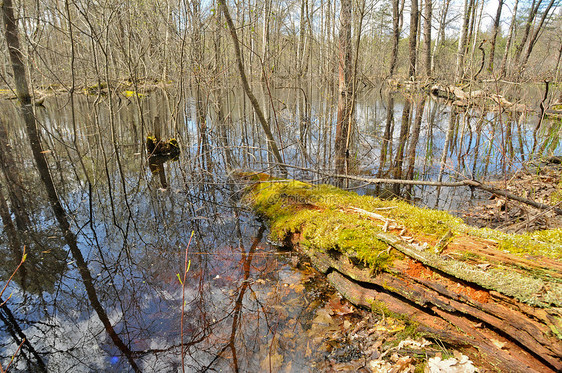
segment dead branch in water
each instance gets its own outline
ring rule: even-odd
[[[320,175],[332,178],[345,178],[351,180],[360,181],[369,184],[390,184],[413,185],[443,187],[463,187],[478,188],[493,194],[500,196],[523,203],[541,210],[551,210],[558,215],[562,215],[562,209],[555,206],[548,205],[513,194],[505,190],[489,186],[479,181],[467,179],[465,180],[454,182],[444,182],[417,180],[408,180],[377,178],[367,178],[358,176],[337,174],[316,170],[285,164],[284,167],[297,169],[316,173]]]

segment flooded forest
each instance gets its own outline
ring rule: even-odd
[[[297,187],[329,184],[366,198],[445,212],[456,222],[509,234],[527,234],[547,230],[562,243],[562,149],[562,9],[560,0],[282,0],[190,1],[5,0],[1,1],[0,72],[0,372],[339,372],[496,372],[481,348],[471,348],[470,341],[455,345],[445,335],[421,334],[415,323],[378,302],[366,307],[335,290],[315,264],[272,234],[267,215],[258,213],[247,202],[253,179],[295,180]],[[520,342],[513,344],[529,353],[531,371],[552,372],[562,369],[562,354],[555,343],[543,342],[545,354]],[[340,209],[337,197],[294,197],[284,192],[265,201],[277,207],[298,204],[316,209]],[[536,275],[554,281],[542,290],[562,297],[562,250],[555,244],[548,255],[558,269]],[[542,301],[537,303],[553,323],[562,329],[562,300]],[[508,367],[506,333],[498,332],[498,361]],[[552,326],[547,337],[561,343],[562,330]],[[394,206],[376,208],[377,215],[392,210]],[[352,263],[364,269],[367,260]],[[462,259],[477,260],[469,252]]]

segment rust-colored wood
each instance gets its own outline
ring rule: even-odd
[[[406,315],[419,324],[418,330],[426,332],[453,345],[473,346],[472,352],[485,358],[479,360],[475,354],[474,359],[502,371],[517,372],[562,372],[562,308],[532,305],[492,289],[488,289],[478,284],[455,276],[443,266],[443,260],[439,263],[433,263],[410,247],[411,238],[398,233],[399,229],[394,228],[376,237],[389,244],[389,249],[397,259],[388,267],[376,273],[364,266],[355,258],[334,250],[328,251],[318,250],[300,244],[302,238],[298,232],[291,235],[287,241],[293,248],[307,256],[318,270],[326,274],[328,279],[348,300],[357,305],[376,309],[377,305],[383,305],[389,311]],[[540,259],[518,256],[498,250],[496,242],[464,234],[456,234],[445,246],[439,258],[461,258],[467,252],[477,254],[469,257],[470,264],[481,269],[482,273],[495,266],[547,279],[546,284],[559,284],[562,277],[562,264],[556,260],[545,258]],[[382,226],[386,224],[384,216],[370,213],[373,223]],[[419,243],[424,241],[436,246],[435,239],[428,239],[421,234],[414,238]],[[366,212],[360,209],[346,208],[346,213],[356,213],[365,216]],[[319,208],[316,206],[304,205],[299,208]]]

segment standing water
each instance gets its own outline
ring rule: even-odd
[[[181,371],[182,362],[187,371],[307,371],[323,358],[312,335],[318,311],[327,300],[321,286],[315,283],[312,269],[268,243],[265,227],[240,201],[243,186],[228,176],[236,169],[275,172],[267,146],[248,105],[228,97],[232,113],[219,124],[216,113],[208,113],[206,128],[197,123],[193,101],[181,107],[157,90],[145,98],[76,97],[73,108],[66,96],[51,97],[36,111],[45,152],[60,200],[67,212],[85,262],[78,261],[69,252],[46,198],[16,105],[7,101],[0,103],[1,120],[7,132],[2,148],[2,202],[2,219],[4,231],[0,244],[3,260],[0,265],[1,284],[5,284],[23,255],[14,239],[26,246],[27,258],[0,299],[0,358],[5,368],[13,354],[17,356],[11,367],[14,371]],[[362,177],[405,178],[430,181],[503,179],[529,159],[537,116],[527,113],[505,113],[453,107],[433,98],[419,96],[409,97],[374,90],[358,99],[352,142],[353,173]],[[291,177],[317,183],[330,182],[336,110],[315,96],[303,103],[290,91],[269,115]],[[397,191],[417,204],[454,212],[471,199],[469,190],[426,187]],[[180,156],[151,163],[144,146],[147,135],[158,130],[163,138],[176,138],[181,148]],[[539,148],[544,154],[558,150],[558,122],[548,122],[541,133]],[[392,190],[358,183],[350,186],[362,194],[383,194]],[[10,221],[17,235],[10,235]],[[84,282],[85,272],[94,280]]]

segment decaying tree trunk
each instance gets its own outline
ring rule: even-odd
[[[478,356],[493,368],[504,372],[557,372],[562,370],[562,242],[551,235],[536,236],[510,235],[494,231],[472,228],[444,212],[418,208],[399,201],[384,201],[326,186],[316,186],[292,180],[269,180],[262,174],[247,179],[257,180],[247,195],[247,199],[257,213],[269,221],[272,238],[308,256],[313,264],[341,294],[353,303],[379,312],[404,314],[417,324],[417,331]]]

